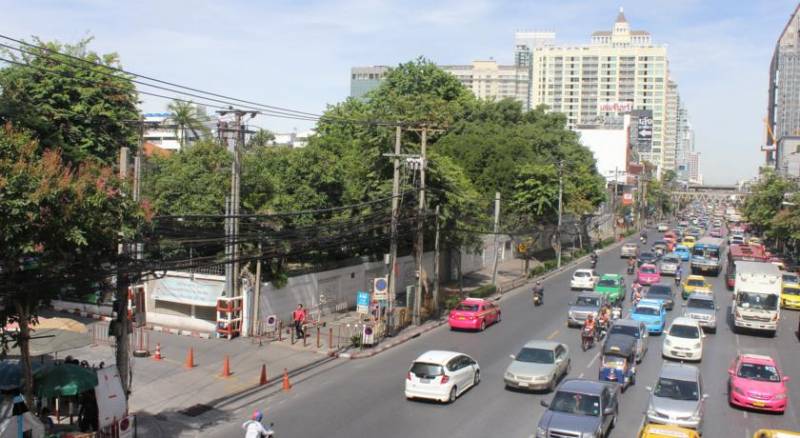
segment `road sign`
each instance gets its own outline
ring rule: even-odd
[[[386,277],[378,277],[373,280],[373,299],[378,300],[388,300],[388,281]]]
[[[525,243],[519,243],[517,249],[519,253],[525,253],[527,250],[527,245],[526,247]]]
[[[364,314],[369,313],[370,299],[370,293],[362,291],[357,291],[357,313]]]

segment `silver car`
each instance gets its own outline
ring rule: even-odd
[[[579,294],[575,302],[571,304],[568,310],[567,323],[569,327],[582,326],[584,322],[590,313],[596,318],[600,309],[606,302],[606,295],[594,292],[585,292]]]
[[[640,363],[648,351],[648,346],[649,334],[646,326],[644,322],[632,320],[633,319],[620,319],[613,322],[609,330],[609,336],[615,334],[620,334],[632,337],[636,342],[636,353],[635,358],[637,363]]]
[[[681,264],[681,260],[677,256],[671,255],[667,255],[662,258],[659,265],[659,269],[662,275],[670,275],[675,276]]]
[[[705,399],[708,395],[702,393],[703,387],[699,368],[693,365],[674,363],[663,363],[655,388],[647,387],[651,394],[646,414],[648,423],[668,424],[697,430],[702,434]]]
[[[621,258],[636,258],[638,255],[638,245],[634,243],[625,243],[621,248]]]
[[[719,308],[714,298],[713,294],[701,293],[691,293],[684,304],[683,315],[684,316],[697,320],[700,326],[711,333],[715,333],[717,326],[717,312]]]
[[[517,354],[510,356],[513,360],[504,374],[504,379],[506,386],[520,389],[541,390],[546,389],[552,391],[557,385],[559,381],[569,373],[571,364],[569,356],[568,346],[557,342],[540,340],[531,340],[525,344]]]

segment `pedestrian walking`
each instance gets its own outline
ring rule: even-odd
[[[298,304],[296,309],[292,314],[296,335],[298,339],[303,339],[305,336],[304,327],[306,317],[306,313],[304,309],[302,304]]]

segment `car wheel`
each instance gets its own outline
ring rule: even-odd
[[[473,385],[473,386],[477,386],[480,382],[480,371],[478,370],[476,370],[474,374]]]
[[[457,396],[457,388],[454,386],[453,386],[450,391],[448,401],[448,403],[452,403],[456,400]]]
[[[482,320],[480,327],[480,331],[484,331],[486,328],[486,324],[485,320]]]

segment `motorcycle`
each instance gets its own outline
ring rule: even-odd
[[[534,290],[533,293],[533,303],[536,307],[543,304],[543,291],[539,290]]]
[[[642,244],[646,244],[647,240],[648,239],[644,236],[642,236],[640,237],[640,241]]]
[[[597,336],[596,329],[594,330],[583,328],[581,333],[582,349],[584,352],[591,348],[597,340],[596,337]]]
[[[611,319],[613,320],[617,320],[621,318],[622,314],[622,307],[620,306],[614,306],[612,309],[611,315]]]
[[[633,275],[635,271],[635,267],[633,264],[629,264],[627,267],[627,275]]]
[[[599,258],[595,255],[594,254],[591,258],[591,264],[590,262],[591,268],[591,269],[595,269],[597,265],[598,259]]]
[[[681,277],[678,275],[676,275],[674,281],[676,286],[679,286],[681,282]]]
[[[269,427],[266,428],[266,435],[262,434],[262,437],[265,438],[275,438],[275,433],[273,429],[274,425],[274,423],[270,423]]]

